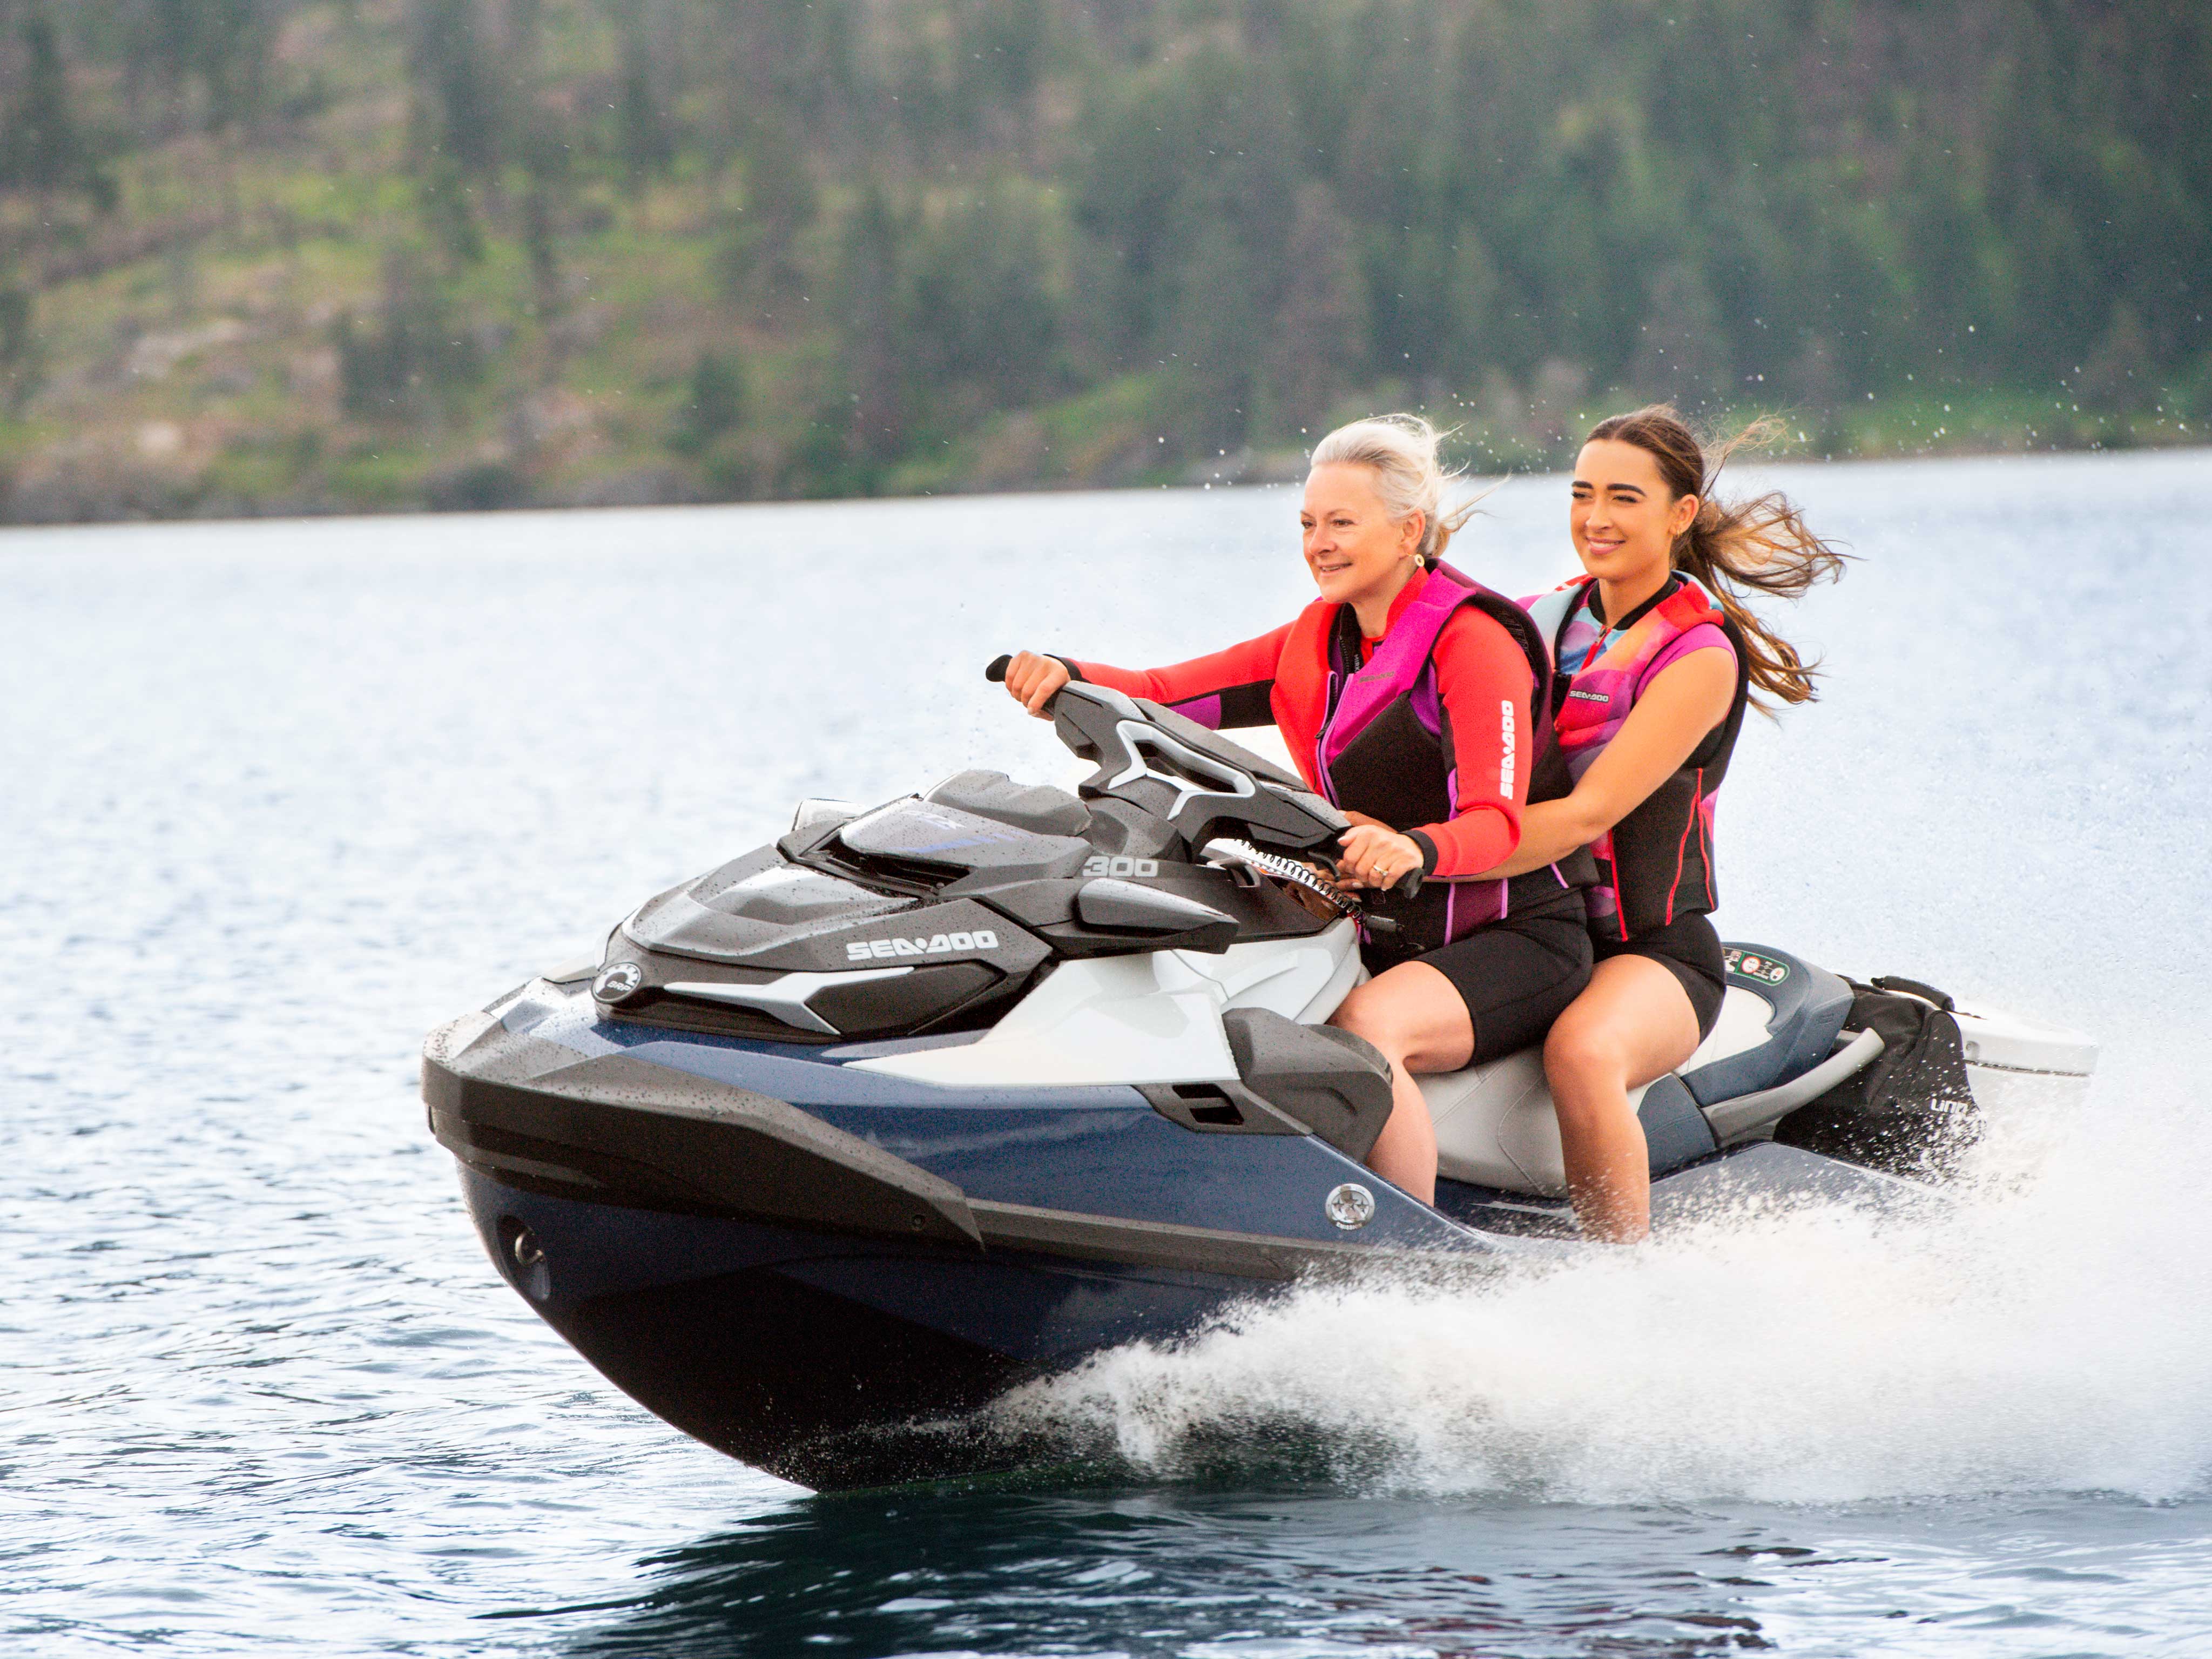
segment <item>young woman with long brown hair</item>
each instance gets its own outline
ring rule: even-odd
[[[1777,492],[1725,505],[1711,491],[1729,457],[1778,435],[1778,422],[1760,421],[1707,453],[1674,409],[1656,404],[1600,422],[1578,455],[1571,483],[1571,534],[1586,574],[1529,605],[1554,655],[1555,755],[1574,778],[1571,790],[1525,809],[1516,853],[1489,872],[1507,878],[1591,848],[1600,878],[1587,891],[1596,964],[1589,984],[1552,1026],[1544,1050],[1571,1200],[1586,1234],[1629,1243],[1649,1231],[1648,1149],[1628,1092],[1681,1065],[1714,1027],[1726,988],[1722,946],[1708,917],[1717,902],[1712,843],[1713,805],[1749,699],[1794,705],[1814,697],[1814,673],[1792,647],[1745,606],[1741,589],[1792,599],[1841,571],[1842,556],[1808,529],[1796,505]]]

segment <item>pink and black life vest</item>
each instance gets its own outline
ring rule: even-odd
[[[1548,697],[1553,677],[1545,639],[1523,608],[1445,564],[1437,566],[1363,665],[1358,617],[1351,606],[1311,607],[1296,628],[1328,635],[1308,641],[1295,634],[1283,653],[1286,660],[1328,662],[1327,713],[1316,744],[1316,781],[1336,805],[1370,816],[1401,832],[1454,817],[1459,805],[1449,718],[1436,682],[1432,653],[1444,627],[1463,605],[1479,609],[1504,627],[1528,658],[1532,675],[1532,766],[1528,800],[1553,799],[1571,792],[1573,779],[1558,761]],[[1545,897],[1553,897],[1595,876],[1588,860],[1579,858],[1511,878],[1431,879],[1401,912],[1401,930],[1390,953],[1414,954],[1437,947]]]
[[[1685,636],[1707,624],[1721,630],[1735,655],[1737,686],[1729,712],[1674,773],[1592,846],[1598,877],[1585,893],[1593,931],[1605,938],[1626,940],[1690,914],[1711,912],[1717,905],[1713,848],[1714,807],[1747,707],[1748,654],[1737,628],[1698,582],[1678,573],[1659,593],[1632,612],[1602,651],[1572,672],[1555,675],[1551,687],[1559,753],[1569,777],[1567,793],[1622,727],[1645,684],[1696,644]],[[1595,580],[1585,575],[1526,605],[1556,660],[1569,660],[1607,637],[1607,629],[1592,612]]]

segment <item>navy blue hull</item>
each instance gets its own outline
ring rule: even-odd
[[[1497,1243],[1420,1205],[1304,1128],[1274,1122],[1260,1133],[1170,1120],[1134,1087],[946,1089],[844,1064],[860,1053],[669,1033],[599,1020],[586,996],[547,986],[515,1003],[441,1027],[425,1050],[424,1091],[434,1133],[460,1159],[465,1198],[489,1255],[532,1308],[616,1385],[678,1428],[737,1458],[817,1488],[868,1485],[1018,1465],[1063,1454],[992,1426],[977,1411],[1006,1389],[1133,1340],[1173,1340],[1239,1299],[1272,1294],[1308,1273],[1356,1271],[1383,1254],[1482,1260]],[[1356,1190],[1365,1213],[1348,1224],[1331,1218],[1331,1194]]]
[[[1434,1209],[1382,1181],[1316,1133],[1173,1120],[1134,1087],[953,1089],[902,1080],[848,1064],[860,1052],[636,1032],[592,1018],[586,999],[548,986],[520,1001],[441,1027],[425,1048],[424,1092],[433,1132],[460,1159],[465,1196],[489,1255],[532,1307],[617,1387],[676,1427],[738,1459],[818,1489],[878,1485],[1064,1459],[1072,1448],[1038,1443],[983,1407],[1009,1389],[1133,1340],[1173,1341],[1240,1300],[1273,1295],[1302,1278],[1418,1262],[1424,1271],[1480,1272],[1571,1228],[1562,1204],[1443,1182]],[[1752,1142],[1654,1176],[1655,1214],[1796,1193],[1875,1201],[1925,1190],[1790,1147]],[[1349,1222],[1334,1215],[1337,1194],[1354,1194]]]
[[[1091,1354],[1134,1338],[1172,1339],[1238,1299],[1273,1290],[1248,1278],[995,1253],[989,1258],[893,1240],[870,1242],[732,1219],[581,1202],[523,1190],[463,1167],[465,1197],[489,1255],[531,1306],[611,1382],[659,1418],[732,1456],[810,1486],[852,1487],[1016,1466],[1054,1456],[1060,1449],[975,1419],[976,1410],[1020,1382],[1066,1369]]]

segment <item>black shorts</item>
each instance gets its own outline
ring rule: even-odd
[[[1697,1023],[1700,1042],[1710,1036],[1717,1020],[1727,988],[1722,944],[1708,917],[1701,912],[1678,916],[1674,921],[1624,941],[1600,939],[1595,945],[1595,957],[1600,960],[1629,953],[1647,957],[1671,972],[1687,993]]]
[[[1552,1023],[1588,985],[1594,954],[1580,890],[1570,890],[1413,959],[1436,969],[1450,981],[1468,1007],[1474,1042],[1470,1064],[1486,1061],[1542,1041]],[[1371,959],[1369,965],[1378,972],[1392,963]]]

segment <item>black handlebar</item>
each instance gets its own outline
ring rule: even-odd
[[[1388,887],[1381,890],[1370,889],[1369,903],[1382,899],[1413,899],[1420,891],[1424,878],[1422,872],[1417,868],[1407,872]]]
[[[1423,872],[1417,868],[1409,872],[1378,896],[1389,896],[1409,899],[1418,896],[1423,883]],[[1012,661],[1012,654],[1001,654],[986,665],[984,672],[985,681],[994,684],[1004,684]]]

